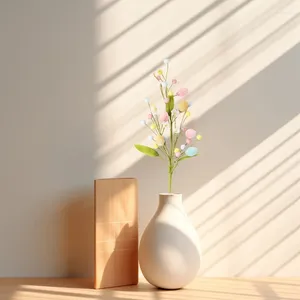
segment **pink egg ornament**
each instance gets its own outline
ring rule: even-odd
[[[169,116],[167,112],[163,112],[160,116],[159,118],[161,122],[168,122]]]
[[[195,138],[197,134],[195,130],[193,129],[188,129],[187,131],[186,129],[185,135],[187,139],[191,139]]]
[[[185,97],[188,93],[188,89],[186,88],[181,88],[177,91],[176,96],[182,97]]]

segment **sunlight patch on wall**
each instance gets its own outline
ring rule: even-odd
[[[124,171],[143,157],[133,147],[134,143],[149,143],[146,136],[151,133],[140,126],[140,120],[145,118],[147,114],[147,105],[143,102],[144,97],[149,97],[163,109],[158,87],[150,72],[153,66],[160,65],[163,58],[183,47],[172,60],[171,71],[190,91],[190,98],[193,104],[192,111],[192,121],[198,118],[227,96],[252,78],[289,50],[299,42],[300,19],[297,10],[291,10],[294,1],[273,1],[221,1],[199,19],[195,18],[195,11],[203,11],[211,5],[212,1],[206,1],[193,8],[183,6],[185,1],[174,1],[163,7],[148,19],[138,25],[141,29],[133,28],[117,41],[111,44],[97,55],[98,66],[95,71],[99,73],[97,81],[102,83],[96,93],[96,105],[97,109],[95,122],[97,145],[99,145],[95,154],[95,159],[100,162],[96,175],[109,177],[116,176]],[[175,11],[185,11],[179,23],[164,25],[159,23],[163,15],[171,9]],[[143,55],[153,44],[169,34],[176,28],[188,22],[188,25],[164,43],[151,51],[151,55]],[[101,41],[101,31],[113,24],[112,11],[106,17],[102,17],[98,25],[100,45],[112,37],[104,37]],[[138,36],[143,42],[145,30],[152,30],[156,36],[149,35],[144,43],[138,43]],[[128,27],[130,22],[125,18],[119,22]],[[198,39],[196,35],[210,28],[210,30]],[[151,29],[154,23],[161,29],[156,31]],[[151,7],[146,5],[144,13],[151,11]],[[277,13],[289,8],[290,13]],[[133,21],[138,19],[138,15],[135,11]],[[143,78],[139,79],[145,71],[149,71]],[[115,34],[120,31],[121,27],[117,28]],[[157,8],[157,1],[153,7]],[[189,23],[189,18],[194,21]],[[127,64],[128,68],[124,69]]]
[[[300,201],[299,197],[300,179],[299,175],[300,167],[300,114],[298,116],[240,159],[187,199],[185,205],[191,219],[198,230],[201,238],[205,258],[201,272],[202,275],[213,276],[228,269],[228,274],[233,274],[245,276],[257,276],[273,272],[283,262],[285,257],[293,254],[300,240],[300,227],[297,212],[300,208]],[[294,268],[291,274],[296,274],[298,269]],[[261,269],[261,274],[258,273],[257,269]],[[265,260],[266,255],[271,259]]]

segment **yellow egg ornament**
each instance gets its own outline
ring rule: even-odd
[[[153,123],[150,125],[150,127],[152,130],[156,129],[156,125],[157,124]]]
[[[161,135],[157,135],[155,139],[155,141],[158,146],[159,147],[163,146],[165,144],[165,140],[163,136]]]
[[[177,107],[180,112],[186,112],[189,106],[187,101],[185,100],[180,100],[182,101],[178,102]]]
[[[151,110],[154,112],[157,112],[157,107],[156,106],[152,104],[151,106]]]

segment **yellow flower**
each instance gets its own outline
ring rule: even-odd
[[[174,153],[180,152],[180,149],[179,148],[175,148],[174,151]]]
[[[158,148],[158,145],[155,143],[154,142],[153,148],[156,149]]]
[[[196,138],[199,142],[202,138],[202,136],[201,135],[197,135]]]
[[[164,145],[165,144],[165,140],[163,136],[161,135],[157,135],[155,139],[156,144],[160,147]]]
[[[160,75],[163,75],[163,71],[160,69],[156,72]]]
[[[187,111],[186,113],[186,117],[190,117],[191,114],[190,111]]]
[[[186,112],[189,106],[188,107],[188,102],[185,100],[181,100],[177,105],[178,110],[181,112]]]

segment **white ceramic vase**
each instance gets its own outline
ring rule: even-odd
[[[185,212],[182,200],[182,194],[177,194],[166,193],[164,194],[159,194],[159,204],[157,210],[145,230],[141,238],[139,249],[139,261],[142,273],[148,282],[157,287],[165,289],[178,289],[183,287],[193,280],[197,274],[200,267],[201,255],[199,239],[196,231]]]

